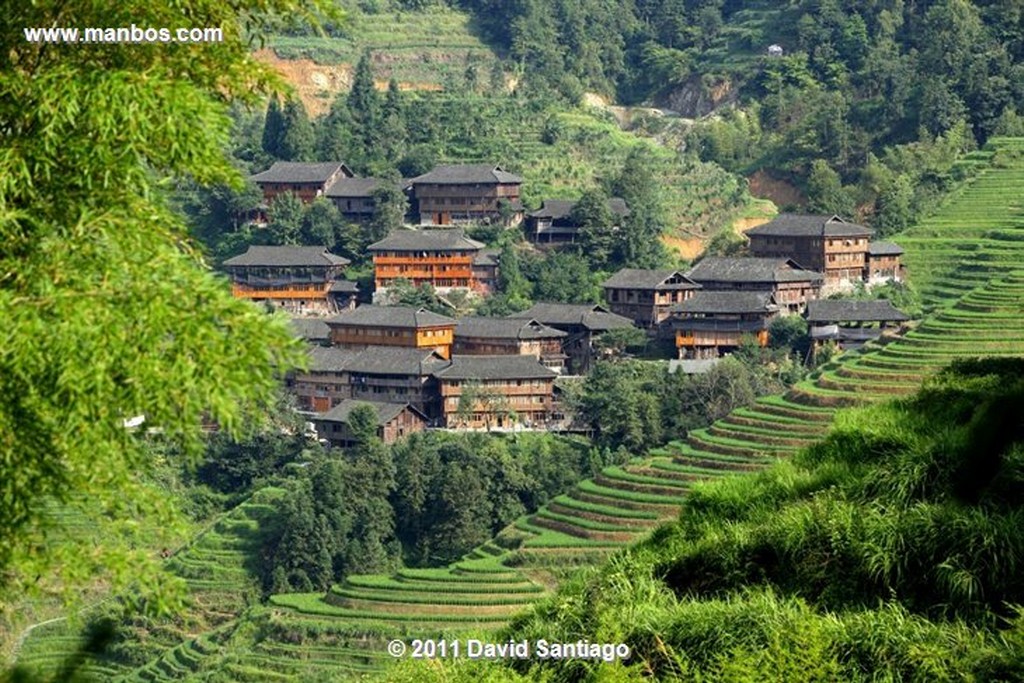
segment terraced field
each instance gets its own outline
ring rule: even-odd
[[[976,175],[947,197],[938,211],[897,237],[897,241],[906,250],[905,261],[912,280],[930,309],[942,308],[971,290],[1018,267],[1024,248],[1024,197],[1020,194],[1024,183],[1024,138],[1001,138],[991,142],[982,150],[973,153],[961,163],[974,168]]]
[[[145,624],[145,651],[153,653],[153,660],[134,668],[113,658],[87,662],[83,671],[93,674],[96,680],[153,681],[182,679],[206,666],[223,651],[221,644],[233,620],[259,597],[256,575],[248,565],[251,557],[258,556],[261,526],[267,523],[277,511],[274,500],[284,492],[280,489],[266,488],[219,519],[166,561],[169,569],[185,581],[192,605],[188,620]],[[24,642],[17,661],[42,676],[53,676],[61,665],[77,650],[82,641],[81,625],[63,620],[36,628]],[[83,619],[103,611],[102,603],[83,615]],[[129,632],[142,626],[129,625]],[[111,600],[105,607],[116,607]]]
[[[399,12],[380,15],[364,13],[356,9],[348,12],[347,23],[339,28],[335,37],[309,35],[297,36],[275,35],[268,44],[280,57],[288,59],[307,58],[321,64],[355,64],[365,50],[370,50],[374,59],[376,78],[386,83],[391,77],[408,87],[441,87],[453,79],[460,83],[468,63],[475,63],[481,83],[486,83],[491,65],[495,59],[493,52],[473,31],[470,17],[467,13],[439,6],[423,12]]]

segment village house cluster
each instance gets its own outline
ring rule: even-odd
[[[349,444],[348,417],[360,402],[375,408],[381,436],[387,443],[430,426],[458,429],[562,429],[568,425],[559,396],[559,376],[587,372],[595,356],[595,339],[612,330],[638,327],[654,337],[673,341],[681,359],[714,359],[735,349],[747,338],[766,346],[770,322],[780,315],[805,315],[816,344],[826,341],[855,345],[877,336],[883,327],[908,319],[888,303],[827,299],[828,295],[904,278],[897,244],[871,241],[873,230],[835,216],[784,214],[748,231],[751,257],[706,257],[688,269],[622,269],[603,282],[606,305],[542,303],[506,318],[448,317],[422,309],[380,305],[398,281],[430,285],[441,295],[457,290],[485,297],[495,289],[501,264],[498,252],[467,236],[458,226],[488,224],[511,226],[524,222],[524,235],[537,245],[562,245],[576,242],[571,200],[546,200],[540,209],[527,213],[520,200],[521,178],[492,164],[442,165],[423,175],[394,183],[410,197],[412,229],[398,230],[367,248],[373,262],[373,298],[342,276],[349,261],[320,247],[250,247],[246,253],[224,261],[235,296],[263,302],[293,314],[296,333],[310,343],[308,368],[287,380],[302,410],[308,411],[321,438],[341,446]],[[349,219],[365,219],[373,215],[375,191],[389,181],[355,177],[345,164],[280,162],[253,177],[268,204],[281,193],[291,192],[307,203],[324,196]],[[616,220],[628,218],[630,209],[620,198],[612,198],[607,208]]]

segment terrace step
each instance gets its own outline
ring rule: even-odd
[[[708,434],[706,430],[694,430],[689,433],[687,437],[688,444],[695,449],[728,455],[752,457],[759,455],[772,455],[782,452],[794,450],[792,448],[752,441],[749,445],[743,445],[736,443],[725,443]]]
[[[636,538],[643,530],[627,531],[614,531],[589,529],[568,521],[544,516],[538,514],[530,517],[530,523],[540,527],[553,530],[579,538],[588,540],[619,543],[628,543]]]
[[[815,435],[805,434],[787,433],[785,429],[781,427],[772,432],[757,428],[752,428],[745,425],[729,424],[723,420],[709,427],[707,431],[710,436],[721,437],[734,440],[748,440],[755,443],[781,447],[799,448],[819,440]]]
[[[586,502],[565,496],[561,496],[548,504],[547,509],[558,514],[568,516],[575,516],[601,523],[618,525],[623,527],[646,528],[658,523],[658,515],[652,515],[641,517],[615,514],[614,509],[595,506],[589,506]]]
[[[741,408],[732,412],[729,416],[720,421],[725,424],[738,425],[773,430],[786,430],[798,433],[804,433],[816,435],[822,433],[826,428],[820,421],[801,421],[794,418],[788,418],[778,415]]]
[[[661,504],[642,502],[585,491],[577,487],[568,494],[573,498],[588,503],[612,506],[635,511],[650,511],[662,519],[677,516],[679,507],[679,503],[667,503]]]
[[[783,396],[772,396],[759,398],[755,403],[756,409],[761,412],[799,419],[812,422],[831,423],[835,412],[833,408],[826,406],[818,406],[811,404],[792,401]]]

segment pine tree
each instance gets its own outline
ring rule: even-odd
[[[270,99],[265,119],[262,140],[262,148],[266,153],[276,157],[280,156],[281,143],[284,131],[284,120],[277,94],[275,93]]]
[[[381,104],[379,95],[375,88],[371,65],[370,52],[363,53],[356,67],[352,87],[347,98],[347,104],[352,123],[353,139],[358,147],[358,156],[364,167],[373,161],[378,150],[376,144],[380,136],[379,125]]]
[[[607,267],[615,245],[616,237],[613,230],[615,221],[608,207],[608,196],[602,189],[596,189],[584,193],[571,212],[570,219],[579,229],[579,247],[581,255],[588,259],[594,269],[603,269]]]
[[[401,93],[397,81],[392,78],[389,82],[389,86],[384,101],[379,129],[379,135],[385,159],[392,168],[405,153],[407,137]]]
[[[279,158],[290,161],[306,161],[311,160],[313,156],[314,136],[313,129],[303,104],[295,97],[286,102],[283,114],[283,130],[279,150]]]
[[[347,99],[343,94],[339,94],[333,102],[327,115],[316,128],[317,135],[316,148],[318,159],[343,160],[350,166],[360,167],[359,161],[353,153],[357,145],[353,135],[353,121],[348,106]]]
[[[646,149],[638,146],[630,152],[620,173],[613,184],[613,192],[625,201],[630,213],[621,222],[620,230],[615,234],[614,260],[617,265],[644,268],[655,267],[664,262],[666,256],[664,248],[659,238],[668,226],[668,222],[653,170],[653,159]]]

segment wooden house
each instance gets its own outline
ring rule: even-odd
[[[764,292],[771,293],[776,304],[792,312],[802,312],[808,301],[820,298],[823,281],[823,274],[803,269],[792,259],[740,257],[706,257],[684,274],[691,280],[699,284],[705,291]]]
[[[810,302],[804,315],[808,323],[811,337],[816,347],[826,342],[833,342],[841,348],[857,348],[869,341],[879,338],[889,329],[899,324],[910,320],[909,316],[896,308],[888,300],[865,300],[825,299],[817,301]]]
[[[334,204],[342,215],[347,219],[356,221],[367,220],[373,217],[376,207],[374,196],[375,191],[390,184],[395,185],[404,191],[408,188],[408,181],[401,181],[397,183],[387,180],[371,178],[340,177],[325,189],[324,196]]]
[[[453,354],[468,355],[528,355],[540,360],[542,364],[560,373],[564,368],[567,357],[561,347],[568,333],[542,324],[535,320],[524,319],[475,317],[464,317],[458,319],[454,334]]]
[[[838,216],[789,214],[784,212],[768,223],[745,231],[750,243],[751,253],[756,257],[791,259],[804,268],[824,274],[823,292],[828,293],[852,288],[855,284],[864,280],[864,274],[867,264],[868,246],[874,231],[867,227],[846,221]]]
[[[891,242],[870,242],[868,246],[867,258],[863,278],[867,285],[884,284],[890,281],[903,282],[903,268],[901,264],[902,248]]]
[[[357,351],[329,347],[313,346],[308,351],[308,360],[306,369],[291,372],[286,381],[287,387],[295,397],[299,410],[318,412],[325,412],[352,396],[348,372],[348,363],[356,357]]]
[[[538,303],[527,310],[507,316],[508,318],[534,320],[542,324],[568,333],[563,342],[563,350],[569,357],[571,371],[580,374],[588,370],[594,354],[594,340],[602,334],[611,330],[633,327],[632,320],[612,312],[600,305],[589,304]]]
[[[324,196],[328,188],[339,179],[355,177],[353,173],[343,162],[295,162],[275,161],[269,169],[250,177],[262,190],[265,202],[271,203],[275,197],[283,193],[292,193],[305,203],[310,203],[320,196]]]
[[[672,315],[665,323],[674,333],[677,350],[680,358],[695,359],[715,358],[738,347],[745,336],[752,336],[762,348],[768,344],[768,323],[778,314],[779,308],[770,292],[700,291],[682,303],[673,306]]]
[[[526,238],[536,244],[570,244],[576,241],[579,228],[572,220],[571,216],[577,202],[570,200],[550,200],[544,200],[541,208],[527,214],[526,223]],[[610,213],[620,222],[631,213],[624,199],[615,197],[609,199],[607,205]]]
[[[346,369],[351,398],[392,403],[408,403],[432,421],[440,416],[440,403],[435,373],[448,366],[450,362],[431,349],[390,347],[370,347],[357,353],[346,361]]]
[[[470,164],[466,165],[439,165],[429,172],[410,180],[420,226],[443,226],[474,223],[515,225],[522,221],[523,209],[520,199],[521,177],[505,171],[499,166],[491,164]]]
[[[466,237],[461,230],[399,230],[366,248],[373,255],[375,295],[383,295],[397,280],[405,280],[417,286],[429,284],[442,294],[457,288],[484,294],[491,292],[497,277],[497,258],[479,242]]]
[[[337,284],[343,282],[342,273],[349,260],[331,253],[322,247],[268,246],[251,246],[245,253],[226,260],[223,265],[232,280],[232,295],[258,302],[268,302],[291,313],[301,315],[327,315],[347,306],[348,297],[345,292],[334,289]]]
[[[700,286],[679,271],[670,269],[622,269],[602,284],[608,308],[615,313],[631,319],[640,327],[655,328],[670,315],[669,310],[674,304],[680,303],[693,294]]]
[[[368,406],[375,411],[378,425],[377,435],[385,444],[391,444],[408,435],[424,430],[427,426],[427,418],[420,411],[408,404],[346,399],[342,401],[329,411],[315,415],[311,418],[319,439],[326,441],[332,446],[344,448],[355,445],[349,425],[349,416],[356,407]]]
[[[435,350],[442,358],[449,358],[454,334],[455,320],[420,308],[364,305],[329,318],[326,322],[331,329],[331,342],[340,348],[359,349],[373,346],[394,347]]]
[[[503,429],[517,427],[540,428],[545,426],[551,417],[554,406],[554,380],[558,374],[527,355],[504,355],[500,356],[454,356],[450,365],[435,374],[439,382],[444,425],[450,428],[489,429],[494,428]]]

